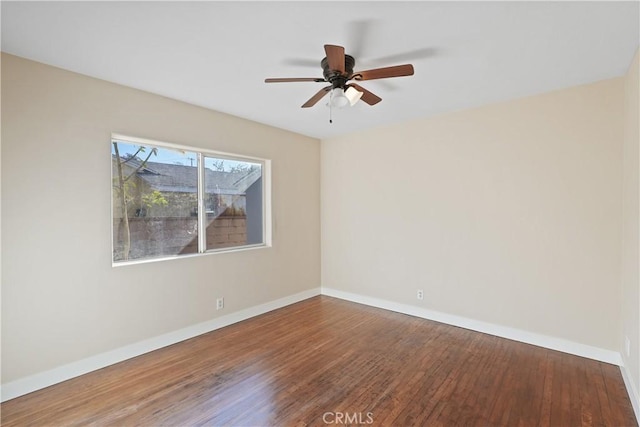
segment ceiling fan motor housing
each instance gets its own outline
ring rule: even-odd
[[[353,73],[353,69],[355,65],[355,59],[351,56],[345,54],[345,72],[343,73],[337,70],[330,70],[328,60],[326,57],[322,59],[321,64],[322,69],[323,67],[323,75],[325,80],[331,83],[333,88],[344,88],[348,79]]]

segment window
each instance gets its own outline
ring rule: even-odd
[[[164,258],[244,247],[265,246],[267,241],[264,170],[268,161],[204,151],[132,138],[113,137],[111,142],[112,174],[112,215],[113,263]]]

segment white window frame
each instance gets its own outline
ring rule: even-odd
[[[198,160],[197,164],[198,184],[197,194],[198,212],[198,252],[193,254],[175,255],[135,260],[117,261],[113,260],[114,247],[113,194],[113,183],[111,189],[111,204],[110,223],[112,248],[111,253],[113,267],[195,257],[205,255],[235,252],[272,247],[272,222],[271,189],[271,160],[257,157],[204,149],[198,147],[112,133],[111,142],[120,142],[153,147],[188,151],[196,153]],[[262,170],[262,225],[263,239],[262,243],[206,250],[206,215],[204,177],[204,157],[235,161],[244,161],[261,164]]]

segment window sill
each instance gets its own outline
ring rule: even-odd
[[[204,253],[200,253],[180,255],[152,258],[133,260],[112,262],[112,267],[119,267],[142,264],[153,263],[163,261],[194,258],[203,256],[223,254],[248,251],[269,248],[273,246],[266,244],[257,244],[255,245],[249,245],[238,247],[225,248],[210,250]]]

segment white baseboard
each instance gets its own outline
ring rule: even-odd
[[[172,332],[87,358],[2,385],[0,391],[1,401],[3,402],[35,391],[114,364],[179,342],[268,312],[315,296],[320,295],[320,288],[315,288],[242,310]]]
[[[472,330],[525,343],[584,357],[620,366],[622,365],[622,359],[618,352],[578,343],[563,339],[530,332],[463,317],[444,313],[414,306],[328,288],[322,286],[322,294],[358,303],[410,315]]]
[[[626,365],[622,365],[621,368],[622,376],[628,393],[636,416],[636,420],[640,421],[640,394],[638,390]]]

